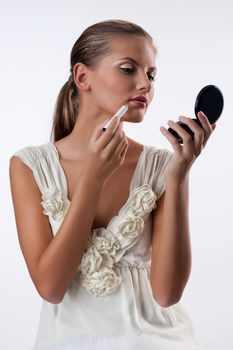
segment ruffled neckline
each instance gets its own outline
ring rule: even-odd
[[[92,232],[97,231],[101,229],[105,230],[109,227],[111,223],[117,219],[126,206],[133,190],[133,184],[136,177],[138,173],[138,171],[140,167],[141,161],[147,150],[147,145],[143,145],[143,148],[138,158],[130,184],[129,189],[129,194],[127,198],[125,203],[123,205],[119,210],[117,214],[111,218],[106,227],[98,227],[94,229],[92,229]],[[58,150],[54,143],[55,142],[49,142],[48,144],[55,153],[58,167],[63,179],[63,182],[65,189],[64,193],[68,204],[68,207],[71,202],[69,198],[68,197],[68,185],[67,178],[64,171],[60,161],[60,155]]]
[[[119,275],[115,269],[115,263],[119,262],[123,255],[139,241],[143,232],[146,220],[153,209],[157,198],[150,185],[144,184],[132,191],[127,203],[120,216],[116,218],[116,222],[110,226],[109,224],[107,229],[102,229],[94,230],[93,236],[89,236],[88,245],[82,257],[78,270],[81,272],[80,277],[81,284],[85,287],[90,295],[96,296],[107,296],[115,292],[118,288],[122,281],[123,276]]]
[[[116,291],[121,283],[122,277],[115,270],[115,264],[121,259],[124,254],[138,242],[143,232],[145,221],[148,217],[150,213],[155,207],[157,197],[150,184],[145,183],[133,188],[133,182],[140,167],[142,158],[147,150],[144,144],[143,149],[138,158],[130,184],[129,193],[126,203],[121,207],[118,213],[111,219],[106,227],[100,227],[91,230],[88,238],[88,242],[77,271],[80,272],[80,281],[83,287],[85,287],[90,295],[97,296],[106,296]],[[59,153],[56,147],[53,143],[47,144],[54,150],[58,168],[63,178],[63,184],[65,188],[65,193],[63,188],[59,189],[53,186],[43,193],[41,205],[44,207],[43,213],[59,223],[63,220],[71,202],[67,195],[68,189],[66,177],[59,159]]]

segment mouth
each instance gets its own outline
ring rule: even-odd
[[[136,104],[138,106],[143,106],[143,107],[147,106],[147,99],[145,97],[141,96],[137,96],[137,97],[130,99],[129,102],[133,103],[131,104]]]

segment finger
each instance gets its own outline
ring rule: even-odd
[[[114,154],[116,154],[120,159],[120,156],[123,151],[128,143],[127,139],[124,136],[123,139],[122,137],[116,146],[114,150]],[[125,136],[125,133],[124,134]]]
[[[107,144],[113,139],[120,122],[119,118],[113,118],[113,119],[108,127],[105,132],[102,129],[102,134],[99,138],[96,143],[102,148],[106,147]],[[102,128],[102,125],[101,126]]]
[[[96,142],[103,133],[102,126],[103,125],[97,125],[97,127],[96,127],[94,132],[93,135],[92,135],[90,140]]]
[[[120,121],[120,118],[119,117],[114,117],[110,118],[107,122],[108,126],[106,126],[106,122],[104,123],[103,130],[105,132],[112,129],[113,128],[115,128],[111,125],[115,125],[119,123],[118,122]],[[109,123],[111,124],[108,124]]]
[[[203,128],[206,132],[204,141],[203,142],[204,147],[206,143],[214,129],[213,128],[204,112],[200,111],[198,113],[198,117],[201,123]],[[215,124],[216,123],[212,124],[215,125]],[[214,127],[215,129],[215,126]]]
[[[128,141],[123,148],[120,154],[120,157],[122,161],[123,162],[127,152],[128,148]]]
[[[192,137],[187,131],[178,124],[171,120],[170,119],[167,123],[172,129],[176,131],[179,136],[183,139],[183,149],[189,153],[193,153],[194,141],[193,143]]]
[[[212,130],[214,131],[216,127],[216,126],[215,122],[214,124],[211,124]]]
[[[197,115],[198,115],[198,118],[202,125],[204,130],[205,130],[209,133],[213,132],[212,131],[211,125],[206,115],[201,111],[199,111]]]
[[[181,147],[182,147],[175,136],[171,134],[171,132],[166,129],[166,128],[162,126],[161,125],[160,130],[163,134],[168,140],[171,144],[175,152],[180,152]]]
[[[115,132],[120,122],[120,118],[116,117],[114,118],[113,118],[111,122],[107,128],[105,132],[106,133],[110,133],[111,135],[112,131]]]
[[[106,130],[103,130],[103,126],[102,124],[98,125],[97,126],[91,139],[94,141],[98,141],[96,140],[103,134],[108,131],[108,134],[114,132],[117,127],[119,124],[120,120],[119,119],[121,118],[113,118],[111,122]]]
[[[121,140],[124,133],[122,129],[123,128],[122,126],[123,122],[119,123],[118,127],[113,136],[109,141],[104,148],[104,151],[110,155],[111,156],[113,156],[115,152],[115,150],[117,146]]]
[[[194,145],[196,152],[200,153],[202,149],[203,145],[205,141],[205,137],[206,131],[193,120],[193,119],[185,117],[186,116],[179,116],[179,120],[185,124],[191,129],[194,134]]]

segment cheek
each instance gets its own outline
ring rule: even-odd
[[[105,76],[100,77],[98,85],[102,88],[101,89],[107,93],[113,93],[111,92],[119,93],[128,89],[129,89],[129,84],[126,84],[126,79],[125,79],[118,74],[115,74],[111,72],[111,73],[103,75]]]
[[[118,74],[114,74],[110,73],[112,74],[107,74],[98,77],[95,81],[93,87],[93,91],[95,96],[99,103],[100,103],[106,106],[110,106],[115,104],[117,106],[123,102],[121,101],[128,98],[130,93],[130,88],[129,84],[126,84],[125,79],[121,79],[121,78]]]

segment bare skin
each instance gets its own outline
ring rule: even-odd
[[[141,122],[146,112],[148,105],[152,101],[154,91],[151,76],[155,76],[155,70],[150,68],[154,66],[155,54],[155,50],[148,41],[140,37],[131,36],[130,38],[115,38],[112,42],[113,50],[111,54],[103,58],[94,70],[87,69],[83,64],[77,64],[74,68],[75,81],[79,90],[80,100],[80,111],[74,128],[68,136],[54,143],[59,153],[61,165],[66,176],[68,188],[68,198],[71,200],[77,184],[79,180],[80,174],[88,146],[89,140],[97,124],[103,123],[117,111],[122,104],[128,103],[129,108],[127,113],[122,117],[122,121],[134,123]],[[143,145],[128,137],[128,147],[123,164],[107,179],[103,187],[92,228],[106,227],[111,218],[117,215],[120,209],[125,203],[129,195],[129,191],[130,183],[136,167],[138,159],[143,149]],[[143,94],[148,100],[148,104],[144,107],[128,101],[133,97]],[[128,59],[121,59],[128,56],[138,62],[138,67]],[[121,68],[130,70],[135,69],[134,73],[125,73]]]
[[[105,182],[102,189],[99,202],[96,210],[96,214],[92,225],[92,229],[103,227],[106,228],[110,220],[117,215],[120,209],[126,202],[128,198],[130,185],[139,157],[142,151],[143,145],[136,142],[131,141],[130,147],[131,149],[132,155],[126,154],[124,162],[119,169],[116,170]],[[64,158],[63,153],[62,142],[59,140],[55,145],[59,153],[60,163],[65,174],[68,187],[68,197],[71,202],[72,199],[81,174],[82,166],[82,161],[74,161]]]
[[[60,161],[67,179],[68,196],[72,203],[54,238],[47,217],[43,214],[41,206],[41,192],[36,184],[31,170],[16,157],[12,157],[10,165],[10,179],[17,226],[21,248],[33,281],[40,295],[52,303],[60,303],[75,276],[83,254],[91,228],[106,227],[111,218],[116,215],[128,198],[130,182],[143,145],[127,137],[122,128],[123,121],[137,123],[142,121],[154,94],[152,78],[155,74],[154,63],[156,51],[149,41],[141,37],[131,36],[112,40],[112,53],[100,59],[96,67],[91,69],[78,62],[74,68],[74,79],[79,90],[80,102],[79,114],[74,128],[68,136],[55,143],[60,155]],[[203,129],[189,118],[181,117],[194,132],[195,138],[193,143],[189,134],[177,124],[172,121],[167,121],[180,135],[184,141],[184,146],[180,145],[172,134],[164,127],[159,128],[174,149],[174,155],[165,170],[166,192],[158,199],[156,209],[153,213],[152,250],[150,281],[154,298],[163,307],[171,306],[180,299],[191,272],[191,249],[188,218],[188,188],[190,168],[202,151],[214,129],[216,124],[210,125],[206,116],[200,116]],[[96,130],[125,103],[129,103],[129,109],[119,124],[112,122],[105,133]],[[128,100],[139,95],[147,98],[147,105],[139,105]]]
[[[101,131],[103,123],[115,113],[122,104],[129,103],[129,109],[122,119],[129,122],[141,122],[148,106],[153,96],[152,68],[155,57],[155,52],[151,43],[141,37],[132,36],[112,40],[112,53],[100,59],[95,67],[91,69],[80,63],[76,64],[74,68],[74,77],[79,90],[80,102],[78,118],[74,128],[68,136],[55,143],[60,156],[60,162],[67,179],[68,196],[71,201],[67,212],[55,236],[52,233],[48,218],[43,212],[41,204],[41,194],[31,169],[17,156],[13,156],[10,161],[10,181],[18,235],[21,249],[31,277],[38,292],[42,298],[52,303],[60,303],[74,278],[86,247],[91,228],[100,227],[105,227],[111,218],[117,214],[119,210],[128,198],[130,182],[143,146],[125,135],[123,128],[123,122],[116,119],[109,126],[105,132]],[[147,104],[139,106],[136,102],[129,102],[130,99],[139,95],[147,98]],[[124,58],[131,57],[136,63]]]

